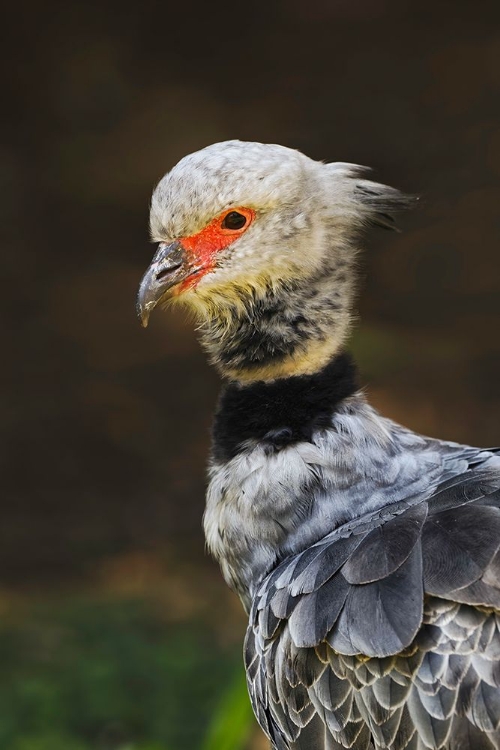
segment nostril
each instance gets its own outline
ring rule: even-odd
[[[160,281],[167,276],[171,275],[172,272],[178,269],[182,265],[182,261],[177,262],[179,263],[175,263],[166,268],[165,268],[156,274],[156,281]]]

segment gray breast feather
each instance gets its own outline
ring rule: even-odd
[[[301,553],[284,560],[263,582],[253,601],[245,649],[250,694],[258,719],[277,749],[298,750],[341,748],[439,748],[479,750],[500,747],[500,470],[491,453],[470,451],[460,476],[447,476],[431,497],[410,506],[400,502],[391,509],[349,529],[338,529]]]

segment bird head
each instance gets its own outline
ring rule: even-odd
[[[209,146],[184,158],[160,180],[152,196],[150,222],[152,240],[158,243],[157,252],[141,283],[137,308],[145,326],[154,307],[169,302],[182,302],[195,311],[203,323],[217,321],[219,331],[229,326],[236,313],[249,319],[256,317],[265,305],[263,300],[317,286],[318,280],[328,278],[329,294],[337,298],[339,309],[350,307],[353,287],[351,270],[356,250],[354,239],[363,225],[373,222],[392,227],[392,220],[387,212],[402,205],[403,199],[398,191],[362,178],[362,168],[344,163],[325,164],[311,159],[297,151],[277,145],[235,141],[228,141]]]

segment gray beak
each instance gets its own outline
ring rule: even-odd
[[[192,271],[187,258],[186,253],[180,242],[176,240],[170,244],[160,244],[151,264],[142,279],[139,290],[137,302],[137,311],[143,326],[147,326],[150,314],[169,289],[184,280]]]

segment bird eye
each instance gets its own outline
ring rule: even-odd
[[[224,218],[221,225],[223,229],[236,230],[240,230],[246,225],[247,221],[247,217],[240,213],[236,211],[230,211]]]

